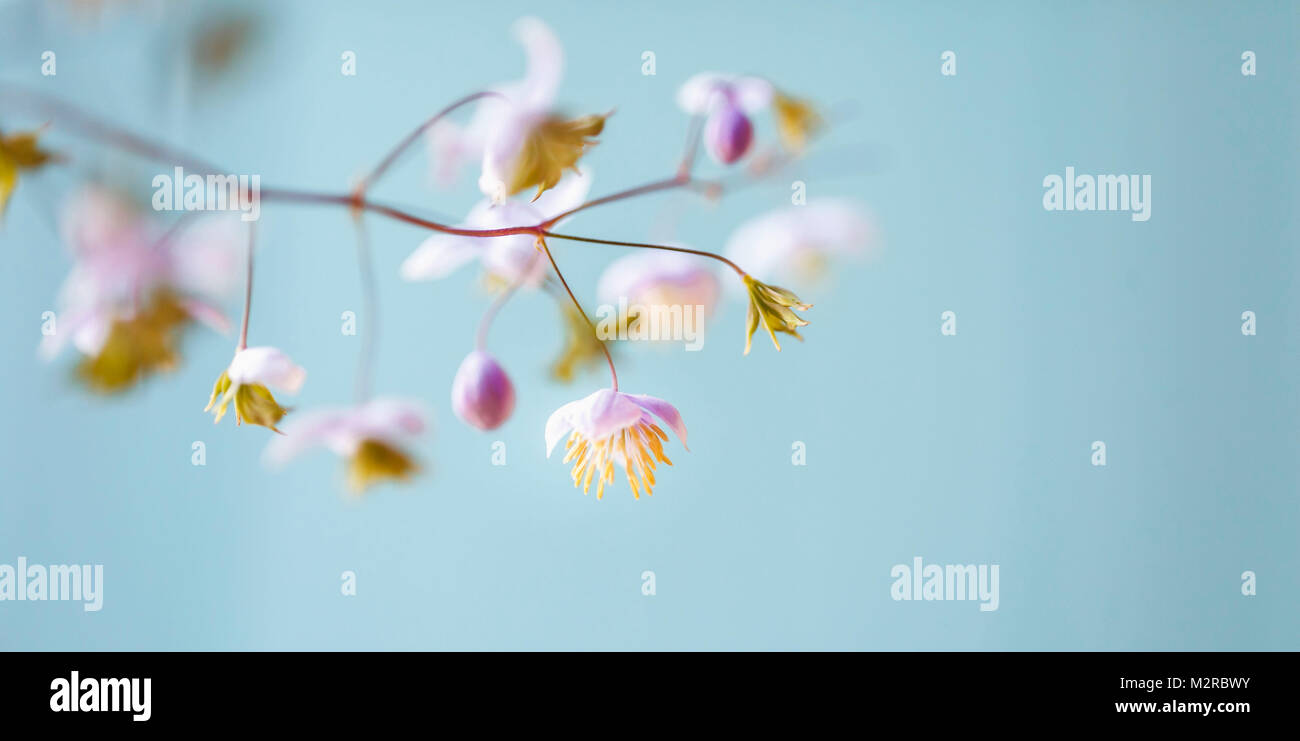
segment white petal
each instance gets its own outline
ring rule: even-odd
[[[516,39],[523,45],[527,58],[526,74],[521,86],[523,97],[516,102],[523,107],[534,111],[549,109],[555,98],[562,78],[564,62],[563,51],[558,39],[545,23],[533,17],[523,17],[516,22],[513,29]]]
[[[400,272],[402,278],[409,281],[442,279],[472,260],[479,254],[480,246],[475,244],[475,238],[449,234],[436,234],[427,238],[401,265]]]
[[[233,384],[258,384],[275,387],[290,393],[297,393],[305,380],[306,371],[293,363],[289,356],[275,347],[259,347],[247,348],[236,353],[227,371]]]
[[[740,77],[732,81],[732,95],[737,104],[747,113],[753,114],[766,109],[771,103],[774,93],[773,86],[767,81],[761,78],[753,77]]]
[[[714,101],[714,97],[720,90],[726,86],[728,77],[719,73],[711,72],[697,73],[687,80],[679,89],[677,95],[677,102],[680,108],[687,113],[694,115],[700,115],[708,113]]]
[[[573,428],[572,413],[580,402],[575,401],[564,404],[549,417],[545,427],[545,440],[548,459],[561,438]]]

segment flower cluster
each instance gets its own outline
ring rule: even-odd
[[[439,281],[471,262],[481,267],[484,285],[493,296],[473,347],[455,372],[450,391],[452,412],[469,426],[487,432],[510,422],[518,390],[486,341],[493,317],[515,292],[547,292],[559,301],[566,344],[551,370],[557,380],[574,381],[586,367],[607,362],[612,384],[560,407],[547,419],[543,435],[548,458],[566,434],[565,455],[574,485],[601,498],[621,470],[634,497],[652,494],[659,464],[669,466],[670,431],[686,447],[686,427],[680,411],[664,399],[620,391],[610,341],[599,336],[551,252],[550,241],[573,240],[638,250],[609,264],[594,290],[601,301],[700,307],[712,322],[729,285],[747,306],[744,354],[761,326],[779,351],[778,332],[798,337],[811,303],[767,280],[809,286],[833,259],[861,254],[877,241],[862,208],[844,201],[817,201],[771,213],[739,226],[721,253],[676,243],[654,244],[581,237],[555,231],[586,209],[676,187],[719,194],[726,186],[694,175],[697,146],[725,169],[749,158],[766,163],[797,158],[826,125],[813,106],[763,78],[708,72],[690,77],[677,92],[677,103],[690,117],[691,138],[676,176],[590,200],[594,171],[581,161],[605,132],[611,115],[595,111],[574,116],[555,107],[563,75],[563,49],[551,30],[539,20],[523,19],[514,30],[527,54],[523,78],[466,98],[429,121],[345,197],[267,189],[267,196],[348,205],[356,221],[364,289],[373,301],[364,217],[375,211],[431,230],[399,268],[407,281]],[[238,279],[240,245],[246,243],[244,318],[233,357],[214,382],[205,409],[219,423],[233,406],[235,421],[274,431],[264,457],[279,465],[314,447],[326,448],[346,461],[346,487],[358,493],[379,482],[409,479],[422,469],[410,447],[429,425],[421,403],[369,396],[369,356],[363,353],[356,403],[331,410],[293,412],[275,394],[299,394],[307,374],[281,348],[247,345],[252,301],[253,239],[229,222],[190,221],[188,213],[168,228],[155,222],[126,197],[94,185],[74,198],[63,221],[64,237],[72,248],[73,266],[62,291],[60,328],[42,343],[41,353],[52,358],[68,339],[82,355],[77,374],[92,389],[117,392],[179,363],[181,335],[194,320],[224,331],[228,325],[218,307]],[[478,161],[477,185],[483,197],[456,226],[434,223],[369,201],[366,191],[399,153],[422,134],[429,144],[435,182],[452,187],[468,164]],[[6,205],[20,174],[55,161],[30,134],[0,135],[0,210]],[[475,108],[464,124],[454,122],[453,112],[470,104]],[[768,143],[760,115],[768,113],[774,134]],[[746,176],[762,177],[771,168],[751,166]]]

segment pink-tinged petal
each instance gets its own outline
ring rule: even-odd
[[[305,382],[306,371],[292,362],[288,355],[275,347],[250,347],[237,352],[227,371],[233,384],[257,384],[274,387],[292,393],[297,393]]]
[[[265,449],[263,457],[268,465],[279,466],[313,447],[328,447],[340,455],[349,455],[351,451],[333,448],[328,442],[336,439],[345,428],[346,418],[346,410],[319,410],[319,411],[290,415],[287,422],[281,425],[282,435],[273,436]]]
[[[728,240],[724,254],[759,279],[781,282],[796,278],[809,279],[816,276],[808,272],[808,266],[818,264],[828,257],[869,254],[878,248],[877,232],[865,209],[849,201],[831,199],[811,202],[804,206],[789,207],[768,213],[742,224]]]
[[[377,399],[362,405],[339,409],[328,409],[292,415],[282,427],[283,434],[272,439],[265,450],[264,459],[270,465],[280,465],[312,447],[324,447],[341,457],[352,456],[364,440],[372,439],[400,446],[402,438],[421,434],[426,428],[425,417],[418,403],[394,399]]]
[[[198,321],[223,334],[229,333],[230,328],[230,322],[221,309],[209,303],[195,299],[181,299],[181,305],[189,315]]]
[[[418,402],[387,398],[381,398],[370,401],[355,409],[349,420],[349,427],[367,437],[377,437],[384,440],[397,442],[401,438],[423,434],[427,427],[427,416]]]
[[[492,356],[482,351],[474,351],[467,356],[459,367],[453,381],[451,392],[452,407],[456,415],[468,424],[485,431],[495,429],[508,420],[515,406],[515,392],[509,377]]]
[[[627,255],[612,262],[602,274],[598,283],[597,294],[601,302],[614,306],[624,299],[630,304],[695,306],[702,305],[707,312],[715,306],[719,289],[719,280],[703,259],[690,255],[672,252],[647,250]],[[670,242],[670,246],[685,246]]]
[[[168,274],[163,277],[168,283],[188,293],[195,293],[214,298],[226,297],[242,282],[244,255],[248,239],[248,226],[233,214],[204,218],[175,234],[166,245],[169,258]]]
[[[674,431],[682,443],[683,447],[688,451],[687,440],[687,431],[683,420],[677,409],[671,404],[661,399],[645,395],[625,395],[640,407],[650,412],[658,417]]]
[[[563,74],[564,60],[562,47],[558,39],[545,23],[536,18],[526,17],[518,20],[514,25],[513,31],[516,38],[524,48],[527,58],[526,75],[520,86],[522,94],[516,102],[519,106],[536,111],[550,108],[557,94]]]
[[[639,407],[625,394],[607,388],[599,390],[579,401],[572,414],[574,426],[581,434],[590,439],[600,439],[630,426],[640,419],[642,413]]]
[[[481,153],[482,139],[474,136],[469,128],[459,126],[451,121],[443,119],[429,129],[427,137],[432,172],[435,183],[442,187],[448,187],[454,184],[456,178],[463,166]]]
[[[481,174],[478,184],[481,192],[495,203],[504,203],[509,196],[509,185],[517,158],[530,132],[541,120],[543,114],[517,109],[506,114],[496,125],[487,139],[484,149]]]
[[[739,77],[732,81],[731,88],[733,100],[746,112],[752,114],[760,112],[770,106],[774,96],[774,89],[770,82],[761,78],[753,77]]]
[[[402,278],[409,281],[434,280],[446,277],[465,264],[475,259],[482,246],[475,243],[474,238],[447,234],[437,234],[427,238],[401,265],[400,272]]]
[[[677,102],[680,108],[687,113],[694,115],[702,115],[709,112],[715,101],[715,97],[721,93],[727,82],[727,76],[713,72],[697,73],[686,81],[679,89],[677,95]]]

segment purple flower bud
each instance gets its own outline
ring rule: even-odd
[[[704,135],[706,147],[712,157],[721,164],[731,164],[742,158],[749,148],[753,137],[753,127],[751,121],[739,107],[728,100],[711,113],[706,122]]]
[[[452,384],[451,398],[453,411],[463,421],[481,430],[492,430],[503,424],[511,415],[516,400],[513,386],[507,375],[494,358],[485,352],[476,350],[468,355],[459,367]]]

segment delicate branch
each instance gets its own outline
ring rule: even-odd
[[[486,97],[504,97],[499,93],[492,91],[486,91],[469,95],[451,104],[426,121],[413,131],[404,139],[367,175],[360,180],[354,191],[358,194],[363,194],[393,165],[400,155],[404,152],[421,136],[445,117],[459,108],[467,104]]]
[[[510,284],[509,286],[496,296],[480,320],[476,335],[476,349],[481,351],[485,350],[487,333],[498,312],[525,281],[530,274],[536,262],[541,257],[540,253],[533,255],[529,263]]]
[[[239,339],[236,352],[246,349],[251,309],[254,269],[254,246],[255,222],[249,222],[249,237],[247,249],[246,272],[246,285],[244,306]]]
[[[578,301],[561,272],[544,238],[539,234],[538,243],[545,252],[559,280],[572,301],[578,312],[586,322],[595,335],[596,329]],[[605,342],[600,342],[601,349],[605,356],[611,373],[613,390],[618,391],[618,377],[612,357]]]
[[[372,372],[378,337],[378,307],[376,286],[368,232],[363,218],[359,213],[356,219],[358,264],[362,289],[363,312],[362,345],[359,355],[357,373],[355,381],[355,400],[359,403],[365,402],[370,397]]]
[[[693,169],[703,131],[704,117],[698,114],[692,117],[688,134],[685,152],[677,172],[677,179],[688,180]]]
[[[710,252],[675,246],[601,239],[562,234],[550,231],[545,231],[543,236],[587,243],[671,251],[707,257],[724,263],[734,270],[738,275],[744,276],[748,274],[735,263],[724,256]]]
[[[202,159],[165,146],[155,144],[129,131],[106,123],[82,112],[75,107],[43,94],[5,83],[0,83],[0,96],[17,99],[42,115],[56,117],[84,136],[136,154],[153,161],[181,166],[189,170],[205,174],[220,173],[220,169]]]

